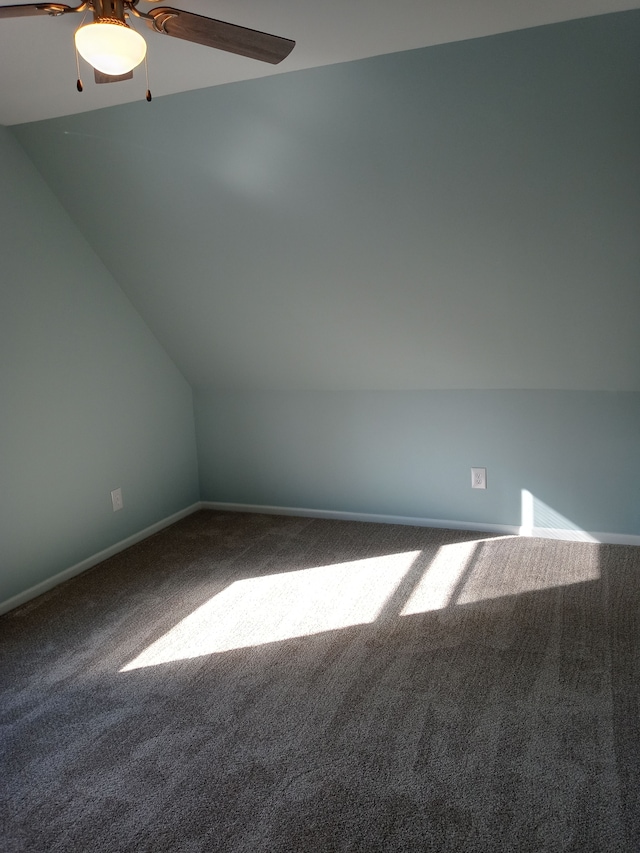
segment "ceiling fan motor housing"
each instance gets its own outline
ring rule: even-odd
[[[116,22],[125,24],[125,5],[123,0],[90,0],[93,7],[94,21],[101,21]]]

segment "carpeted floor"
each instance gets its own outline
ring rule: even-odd
[[[0,619],[1,804],[0,849],[8,851],[165,851],[243,853],[426,851],[473,853],[572,851],[576,853],[637,853],[640,849],[640,549],[395,526],[201,511]]]

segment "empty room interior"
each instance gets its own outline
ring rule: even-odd
[[[378,851],[636,853],[640,848],[640,4],[636,2],[435,2],[294,4],[292,0],[183,0],[191,12],[296,40],[289,56],[272,66],[144,28],[149,68],[105,86],[73,53],[73,35],[83,16],[59,12],[0,18],[0,823],[6,851],[184,851],[188,853],[374,853]],[[125,4],[135,29],[136,3]]]

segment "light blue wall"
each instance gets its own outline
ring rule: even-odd
[[[199,388],[196,403],[202,494],[204,499],[521,526],[523,489],[534,495],[536,527],[576,527],[596,533],[640,534],[640,79],[640,15],[636,12],[440,47],[309,74],[298,100],[332,129],[310,139],[305,189],[314,234],[296,222],[291,253],[306,252],[311,290],[302,276],[292,299],[273,302],[290,326],[273,348],[284,361],[282,390],[225,391],[218,387]],[[488,467],[488,491],[470,489],[470,466]],[[265,361],[253,360],[254,382],[258,387],[274,363],[265,348]],[[242,342],[250,354],[263,333],[256,320],[256,337]],[[298,376],[314,377],[298,390],[285,390]],[[263,306],[271,287],[255,280]],[[336,84],[331,97],[323,86],[321,73]],[[379,120],[376,103],[391,121]],[[355,91],[352,110],[343,108]],[[348,189],[338,189],[337,173]]]
[[[535,523],[537,527],[576,528],[592,532],[640,534],[640,394],[616,392],[476,391],[205,393],[196,395],[197,425],[203,499],[210,500],[520,526],[522,522],[522,489],[537,498]],[[471,490],[470,467],[487,467],[488,490]]]
[[[6,129],[0,131],[0,603],[195,502],[199,496],[191,389]],[[110,491],[122,487],[124,510],[112,512]]]
[[[506,524],[520,524],[522,488],[572,523],[595,532],[640,534],[638,486],[640,479],[640,51],[640,11],[636,10],[197,91],[12,129],[73,219],[197,392],[197,426],[202,498]],[[470,491],[469,466],[489,468],[487,493]]]

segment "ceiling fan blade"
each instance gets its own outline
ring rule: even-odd
[[[57,16],[69,12],[81,11],[81,9],[62,4],[51,2],[53,3],[45,3],[18,5],[4,6],[0,6],[0,19],[42,15],[48,15]],[[83,3],[82,8],[86,8]]]
[[[133,78],[133,71],[130,71],[124,74],[115,76],[105,74],[97,69],[94,68],[94,79],[97,84],[117,82]]]
[[[295,41],[198,15],[169,7],[164,7],[151,10],[144,15],[149,26],[156,31],[167,35],[273,64],[277,64],[288,56],[295,45]]]

